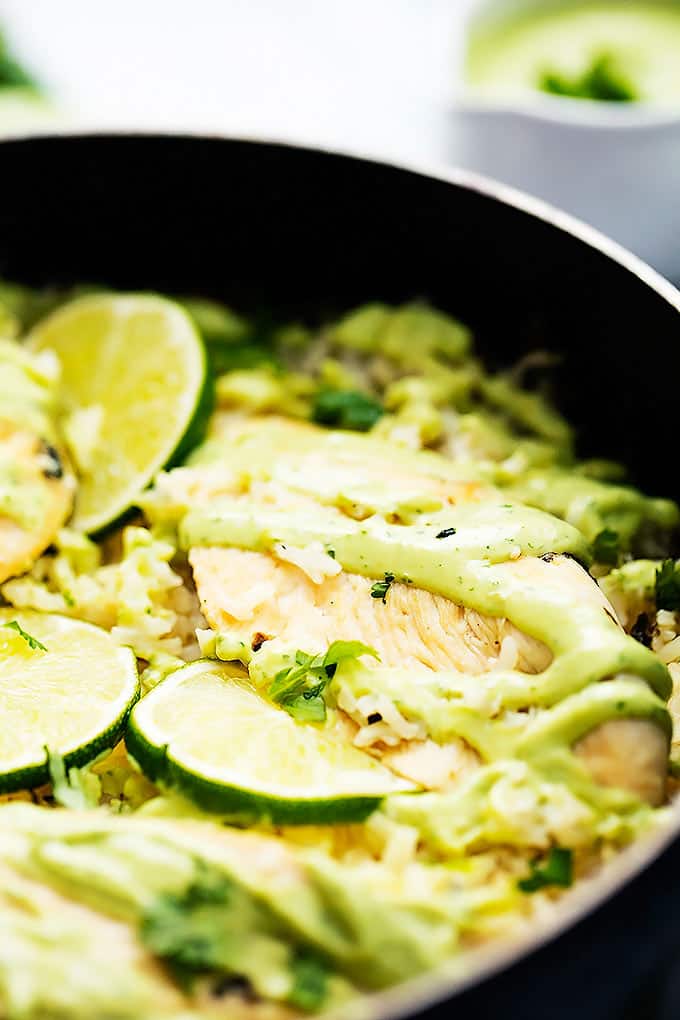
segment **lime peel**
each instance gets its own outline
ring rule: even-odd
[[[49,751],[62,757],[66,770],[90,762],[106,748],[114,746],[123,734],[129,713],[139,694],[139,684],[135,659],[131,650],[117,645],[108,633],[93,625],[54,614],[0,609],[0,626],[16,622],[20,628],[46,650],[28,650],[28,655],[18,655],[10,649],[0,656],[0,712],[4,721],[0,733],[0,794],[32,788],[49,781]]]
[[[33,351],[54,350],[62,364],[61,384],[71,443],[75,443],[74,460],[81,467],[73,527],[88,533],[97,533],[117,522],[135,505],[141,493],[164,466],[177,464],[204,436],[213,405],[214,385],[208,371],[204,345],[189,315],[179,304],[153,294],[93,294],[70,301],[39,322],[31,331],[28,342]],[[86,429],[83,448],[79,453],[78,431],[73,425],[97,414],[97,429]]]
[[[224,665],[200,659],[176,671],[134,707],[126,736],[127,749],[147,777],[161,786],[178,791],[206,811],[281,824],[325,824],[355,822],[365,819],[387,794],[412,790],[414,786],[394,775],[373,758],[315,725],[296,722],[287,712],[262,698],[251,685]]]

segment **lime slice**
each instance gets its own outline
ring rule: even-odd
[[[91,760],[120,739],[131,707],[138,695],[138,679],[135,659],[131,650],[117,646],[110,635],[96,626],[56,615],[3,609],[0,616],[0,793],[31,788],[48,780],[46,748],[63,756],[67,766],[79,765]]]
[[[127,748],[149,779],[178,790],[205,810],[269,820],[281,824],[317,824],[359,821],[365,818],[387,794],[413,789],[411,784],[398,778],[370,756],[324,732],[314,725],[296,722],[288,713],[265,701],[243,678],[233,676],[225,665],[202,659],[175,672],[134,707],[126,737]]]
[[[79,467],[79,487],[73,526],[90,533],[101,530],[127,511],[161,468],[180,459],[203,436],[212,404],[212,382],[207,379],[205,348],[188,315],[178,304],[154,295],[123,295],[103,294],[83,297],[67,303],[39,323],[28,337],[33,350],[54,349],[61,360],[63,400],[70,415],[66,423],[74,460]]]

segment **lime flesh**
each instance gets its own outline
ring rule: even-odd
[[[64,411],[74,423],[80,413],[81,442],[71,436],[73,458],[79,467],[79,484],[73,526],[89,533],[100,531],[127,511],[161,468],[174,461],[201,437],[210,412],[212,388],[207,378],[205,350],[190,318],[178,304],[154,295],[121,295],[103,294],[83,297],[66,304],[38,324],[30,334],[29,343],[35,350],[54,349],[61,362]],[[87,458],[81,453],[87,446]]]
[[[138,679],[135,659],[131,650],[118,646],[106,632],[95,626],[58,615],[3,609],[0,613],[0,781],[0,793],[33,787],[48,780],[47,749],[63,756],[68,766],[83,764],[120,740],[131,707],[138,695]],[[35,639],[36,647],[30,648],[29,639]]]
[[[265,701],[247,682],[230,674],[227,667],[202,660],[176,671],[133,709],[126,739],[128,750],[151,779],[181,792],[205,810],[267,819],[276,823],[309,824],[356,821],[365,818],[387,794],[412,789],[411,784],[399,779],[373,758],[312,724],[299,723],[281,709]]]

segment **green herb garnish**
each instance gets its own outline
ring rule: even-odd
[[[592,551],[594,560],[599,563],[614,566],[618,563],[620,551],[620,536],[617,532],[609,528],[605,528],[597,534],[592,544]]]
[[[555,70],[549,69],[542,73],[539,80],[539,87],[542,91],[561,96],[611,102],[631,102],[637,100],[638,96],[630,83],[617,65],[617,60],[610,54],[602,53],[595,56],[582,74],[571,77]]]
[[[23,629],[16,619],[1,625],[17,632],[22,639],[27,643],[31,650],[39,650],[46,653],[48,651],[47,647],[36,638]]]
[[[359,391],[323,389],[315,395],[311,418],[317,423],[357,431],[367,431],[383,416],[384,410],[381,404],[375,399]]]
[[[385,572],[383,581],[377,581],[372,584],[370,592],[372,598],[382,600],[383,604],[386,604],[386,596],[392,584],[395,580],[395,575],[391,573]]]
[[[291,1005],[309,1012],[318,1010],[326,1000],[328,971],[326,965],[311,952],[283,943],[280,922],[274,922],[269,910],[241,885],[213,866],[198,859],[194,878],[183,890],[161,893],[144,910],[139,931],[142,944],[166,964],[178,984],[186,991],[191,990],[197,977],[204,975],[224,976],[249,985],[257,984],[259,959],[263,959],[279,970],[281,980],[290,977],[289,992],[282,988],[282,994]]]
[[[572,885],[573,879],[573,854],[570,849],[555,847],[550,850],[547,859],[542,862],[539,858],[530,863],[530,875],[518,881],[517,885],[520,890],[526,893],[532,893],[551,886],[568,887]]]
[[[140,931],[142,943],[156,955],[166,961],[176,979],[185,988],[190,987],[192,979],[197,973],[220,969],[220,950],[216,921],[211,912],[211,908],[228,909],[235,885],[225,876],[205,867],[201,867],[195,880],[183,893],[162,893],[145,913]]]
[[[295,665],[279,671],[268,689],[268,696],[299,721],[310,722],[323,722],[326,718],[326,707],[323,692],[335,673],[339,664],[349,659],[355,659],[364,654],[378,658],[377,652],[372,648],[358,641],[345,641],[339,640],[332,643],[325,653],[314,655],[298,650],[295,656]]]
[[[673,559],[665,559],[655,572],[655,599],[657,609],[673,611],[680,609],[680,568]]]
[[[292,961],[293,986],[287,1000],[292,1005],[306,1012],[316,1012],[325,1002],[328,990],[327,986],[329,973],[326,964],[317,957],[309,953],[301,953]]]

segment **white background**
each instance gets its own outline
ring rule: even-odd
[[[255,133],[360,149],[373,154],[409,159],[440,159],[450,152],[448,113],[455,93],[463,20],[470,0],[118,0],[0,0],[0,20],[7,28],[17,51],[43,78],[72,117],[91,126],[193,128],[246,134]]]

